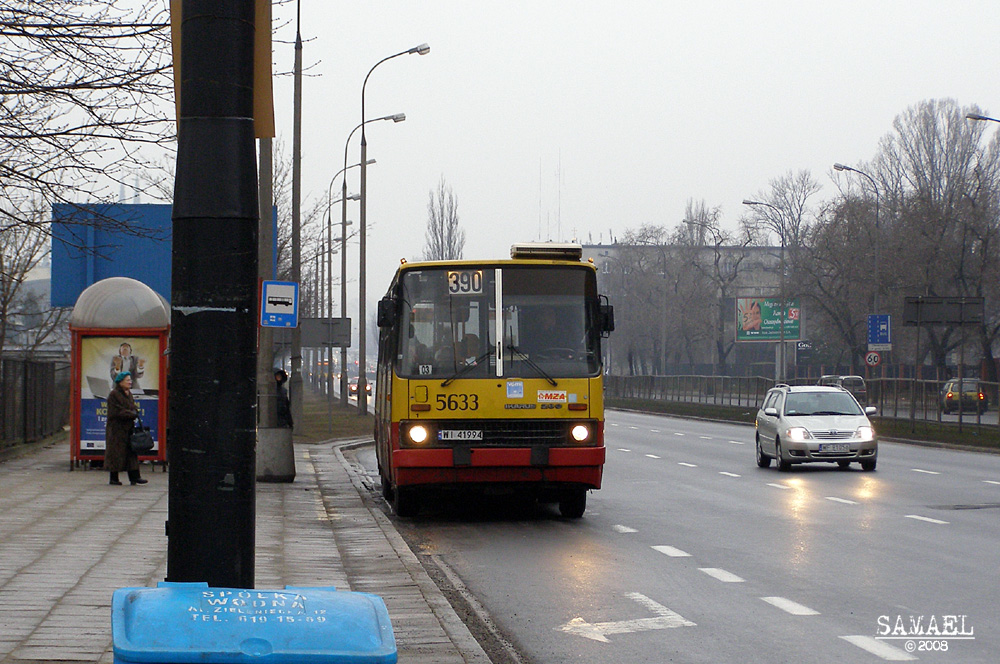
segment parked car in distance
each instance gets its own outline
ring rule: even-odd
[[[941,408],[944,413],[950,413],[956,410],[968,410],[982,413],[988,410],[988,398],[979,380],[966,378],[946,381],[941,391]]]
[[[349,380],[348,387],[349,396],[357,396],[358,392],[358,378],[353,378]],[[366,381],[366,392],[369,396],[372,392],[372,386],[371,381]]]
[[[863,377],[855,375],[824,375],[819,378],[818,385],[843,387],[853,395],[860,405],[864,406],[868,403],[867,388]]]
[[[878,437],[868,417],[876,412],[875,406],[862,407],[844,388],[831,386],[798,386],[778,385],[768,391],[756,417],[756,460],[759,467],[768,468],[773,458],[779,471],[788,471],[793,464],[821,462],[836,463],[842,468],[846,468],[853,462],[858,462],[865,471],[874,471],[877,463]]]

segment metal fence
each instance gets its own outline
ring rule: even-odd
[[[677,375],[673,376],[606,376],[606,393],[608,397],[711,405],[759,408],[766,393],[775,383],[773,379],[761,377]],[[945,415],[942,409],[942,388],[945,381],[904,378],[880,378],[866,381],[868,399],[867,404],[876,406],[880,417],[952,422],[961,421],[972,424],[1000,426],[997,413],[1000,385],[980,381],[989,403],[987,412],[968,410]],[[789,384],[814,384],[816,381],[796,380]]]
[[[64,361],[42,361],[2,358],[0,362],[0,448],[36,441],[57,432],[69,421],[70,364]]]

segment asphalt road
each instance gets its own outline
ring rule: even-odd
[[[882,443],[877,471],[839,470],[835,465],[797,466],[788,474],[755,466],[752,427],[609,411],[607,431],[608,458],[603,489],[590,494],[587,512],[581,520],[562,520],[554,506],[523,506],[505,496],[438,506],[413,519],[393,519],[403,536],[454,598],[467,600],[492,628],[497,661],[561,663],[566,662],[867,662],[915,660],[964,663],[1000,661],[1000,456]],[[372,468],[374,456],[366,451],[359,459]]]

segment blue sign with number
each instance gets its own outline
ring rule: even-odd
[[[868,344],[891,344],[891,318],[889,314],[870,314],[868,317]]]
[[[261,298],[261,327],[286,327],[293,328],[298,326],[298,283],[294,282],[264,281],[262,285]]]

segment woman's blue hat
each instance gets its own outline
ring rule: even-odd
[[[123,371],[118,373],[115,377],[114,382],[117,386],[125,377],[131,376],[130,371]]]

